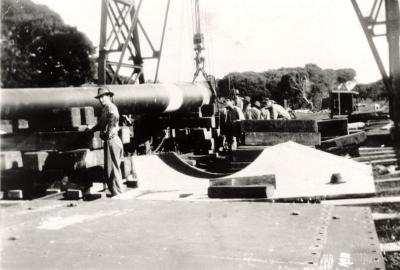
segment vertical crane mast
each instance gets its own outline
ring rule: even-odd
[[[157,80],[167,21],[169,12],[170,0],[166,0],[166,8],[164,18],[160,44],[158,48],[155,47],[139,17],[140,12],[143,0],[138,0],[136,5],[134,0],[102,0],[100,38],[98,65],[98,83],[101,84],[113,83],[111,84],[140,83],[145,83],[145,78],[143,68],[144,60],[149,59],[153,59],[157,60],[157,65],[154,82]],[[150,56],[142,56],[142,45],[147,45],[151,52]],[[145,42],[141,43],[139,37],[140,32]]]
[[[373,55],[380,71],[384,85],[388,93],[391,119],[393,120],[395,127],[395,134],[398,140],[400,138],[400,48],[399,44],[400,34],[400,17],[399,0],[374,0],[369,15],[365,16],[363,15],[359,6],[357,0],[351,0],[353,6],[364,32]],[[389,55],[389,72],[386,72],[383,62],[374,41],[374,38],[384,36],[387,38]],[[383,25],[386,29],[386,33],[376,33],[375,28],[378,25]],[[383,4],[385,5],[385,21],[379,20]]]

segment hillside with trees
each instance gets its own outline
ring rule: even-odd
[[[238,89],[243,96],[249,96],[254,100],[260,100],[265,97],[273,99],[279,103],[283,104],[283,100],[287,100],[290,107],[294,109],[303,108],[310,108],[320,110],[322,106],[322,100],[329,97],[329,92],[348,82],[353,82],[356,75],[356,71],[350,68],[340,69],[323,69],[315,64],[308,64],[303,67],[273,69],[263,72],[234,72],[226,75],[218,81],[219,93],[220,96],[227,96],[232,95],[232,88]],[[368,99],[374,101],[387,99],[387,93],[381,80],[370,84],[357,84],[353,90],[359,92],[359,99]]]
[[[1,33],[1,79],[2,87],[16,88],[33,87],[77,86],[86,83],[93,82],[95,65],[92,56],[95,50],[90,40],[75,28],[65,24],[59,15],[43,5],[38,5],[29,0],[1,0],[1,22],[2,26]]]

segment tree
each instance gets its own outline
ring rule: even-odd
[[[75,28],[64,24],[60,16],[45,6],[36,4],[29,0],[1,0],[1,7],[2,12],[1,49],[2,56],[1,61],[2,70],[1,75],[2,86],[14,88],[19,87],[77,86],[86,83],[94,82],[94,61],[91,57],[94,52],[94,47],[89,39]]]
[[[250,96],[254,100],[260,100],[264,97],[268,97],[270,94],[266,87],[266,78],[260,74],[255,72],[245,72],[241,73],[235,72],[234,73],[230,73],[218,81],[218,95],[223,96],[229,96],[233,95],[232,90],[234,88],[239,90],[242,96]]]
[[[345,83],[351,81],[353,81],[356,75],[356,71],[354,69],[350,69],[349,68],[345,69],[340,69],[336,70],[337,79],[336,80],[339,84],[341,83]]]
[[[292,108],[308,108],[321,109],[323,99],[329,97],[329,92],[337,87],[339,84],[354,80],[356,73],[354,69],[323,69],[315,64],[310,63],[302,67],[274,69],[259,73],[253,72],[244,72],[240,73],[236,72],[230,73],[218,82],[219,90],[219,95],[228,96],[232,94],[228,89],[236,88],[240,90],[243,95],[247,95],[253,98],[253,100],[265,97],[269,97],[281,103],[286,99]]]
[[[368,84],[357,84],[354,90],[358,92],[359,94],[359,98],[364,100],[369,99],[373,101],[386,100],[388,100],[388,95],[387,90],[386,90],[382,80],[381,80]]]

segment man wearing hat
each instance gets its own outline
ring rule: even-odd
[[[225,136],[226,143],[228,148],[228,150],[236,149],[237,145],[237,139],[238,135],[235,126],[235,122],[240,120],[244,120],[245,119],[242,111],[238,107],[234,105],[234,102],[232,98],[227,97],[225,100],[225,107],[222,111],[221,118],[222,125],[223,127],[222,132]]]
[[[101,116],[100,116],[98,124],[91,130],[100,130],[100,136],[104,142],[104,167],[105,177],[108,188],[111,192],[111,196],[115,196],[123,192],[122,183],[122,177],[120,168],[121,160],[123,157],[123,145],[118,135],[119,125],[119,113],[117,108],[112,99],[114,95],[107,87],[103,86],[98,88],[98,95],[94,97],[99,100],[102,106]]]

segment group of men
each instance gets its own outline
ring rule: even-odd
[[[225,98],[225,106],[221,112],[221,124],[222,132],[225,136],[225,142],[228,149],[232,149],[236,148],[239,135],[237,133],[234,123],[240,120],[278,120],[276,119],[290,120],[292,115],[283,107],[274,101],[267,98],[263,99],[261,102],[257,100],[252,102],[249,96],[242,98],[238,90],[234,90],[236,95],[233,98],[229,97]]]

